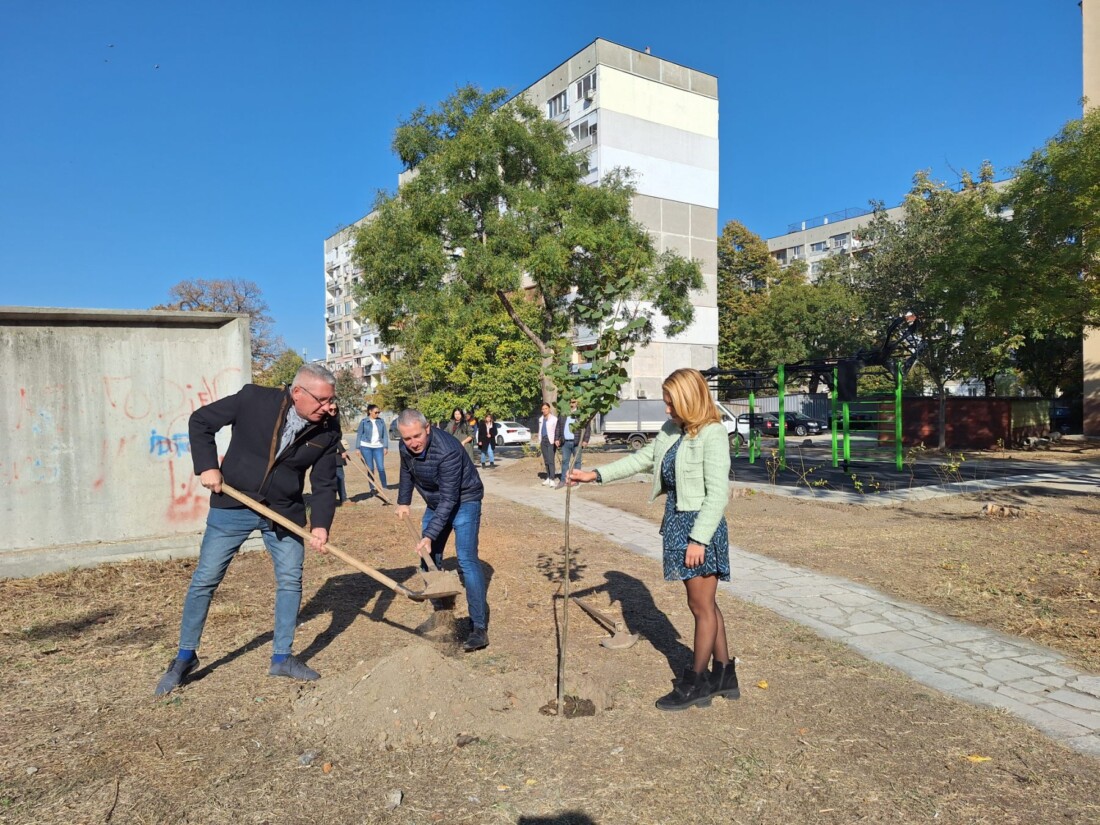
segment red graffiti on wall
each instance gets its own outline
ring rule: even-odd
[[[209,508],[209,498],[199,482],[198,477],[193,474],[190,462],[181,462],[187,466],[181,467],[178,479],[175,459],[168,461],[168,472],[171,494],[169,504],[165,514],[166,519],[172,523],[182,523],[191,522],[201,519]]]
[[[170,524],[192,523],[203,518],[209,506],[209,498],[193,472],[187,435],[187,420],[196,409],[220,398],[228,390],[235,391],[239,383],[240,369],[226,368],[212,376],[203,376],[193,382],[166,381],[152,392],[128,376],[103,376],[103,385],[108,406],[133,422],[143,422],[146,426],[141,435],[142,443],[151,459],[165,462],[169,491],[165,518]]]

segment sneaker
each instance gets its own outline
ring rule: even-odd
[[[268,675],[272,676],[285,677],[301,681],[314,681],[320,678],[319,674],[292,655],[283,661],[271,664]]]
[[[489,642],[486,628],[474,627],[467,639],[463,645],[464,652],[471,652],[488,647]]]
[[[486,464],[485,462],[481,462],[480,465],[480,469],[484,470],[486,468]]]
[[[494,469],[498,466],[494,463],[496,462],[490,462],[488,466],[490,467],[488,468],[494,468]]]
[[[188,660],[175,659],[171,662],[166,671],[159,681],[155,689],[154,696],[158,697],[166,695],[179,686],[185,678],[197,668],[200,662],[196,655]]]

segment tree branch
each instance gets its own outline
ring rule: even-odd
[[[528,339],[536,346],[542,356],[545,357],[552,355],[553,351],[523,320],[519,315],[514,306],[504,291],[497,289],[495,293],[501,302],[507,314]]]

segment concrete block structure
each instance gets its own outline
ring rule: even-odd
[[[782,267],[799,260],[806,261],[808,277],[811,282],[818,278],[824,261],[830,256],[856,254],[861,247],[861,242],[855,235],[855,231],[870,223],[874,214],[868,209],[853,208],[801,221],[789,225],[787,233],[767,239],[766,243],[771,254]],[[904,208],[899,206],[885,210],[889,220],[898,220]]]
[[[161,558],[196,554],[210,499],[193,473],[187,424],[193,409],[237,391],[251,376],[248,316],[216,313],[0,307],[0,371],[8,381],[0,412],[0,426],[7,437],[0,444],[0,502],[6,534],[0,550],[0,577],[20,576],[137,557]],[[228,444],[228,430],[218,436],[221,448]]]
[[[590,163],[586,182],[594,185],[615,167],[631,169],[637,191],[633,203],[634,217],[649,230],[659,251],[672,250],[701,264],[705,287],[693,296],[695,322],[683,333],[670,339],[658,333],[647,347],[639,349],[627,368],[630,381],[623,389],[623,398],[661,398],[660,382],[673,370],[683,367],[708,368],[716,364],[718,337],[717,283],[717,251],[719,187],[718,81],[715,76],[598,38],[520,93],[569,131],[573,150],[586,152]]]
[[[372,392],[382,383],[385,370],[393,351],[382,345],[378,327],[360,319],[352,287],[361,280],[364,272],[351,260],[355,242],[356,229],[372,217],[372,213],[324,240],[325,294],[325,335],[326,347],[323,359],[325,366],[335,373],[348,369],[363,382],[368,391]]]

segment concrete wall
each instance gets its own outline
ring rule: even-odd
[[[0,445],[0,500],[6,539],[0,546],[0,577],[25,575],[134,557],[163,557],[196,553],[209,499],[193,472],[187,428],[188,417],[195,408],[233,393],[250,380],[250,351],[247,316],[212,313],[81,310],[0,307],[0,372],[6,379],[0,426],[6,437]],[[224,450],[230,433],[224,432],[218,442]]]

